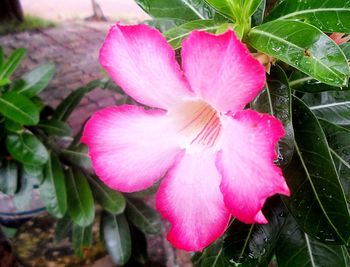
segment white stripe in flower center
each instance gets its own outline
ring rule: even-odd
[[[196,101],[188,101],[184,102],[175,108],[169,111],[168,115],[174,119],[175,126],[179,134],[180,146],[188,152],[193,152],[207,148],[212,148],[216,150],[218,148],[220,137],[221,137],[222,127],[220,119],[220,113],[208,104],[200,99]]]

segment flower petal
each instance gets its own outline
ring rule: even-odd
[[[182,48],[182,61],[183,69],[193,91],[217,109],[223,112],[240,110],[256,96],[261,90],[265,83],[265,70],[261,63],[254,58],[246,47],[237,38],[233,30],[229,30],[221,35],[215,35],[201,31],[194,31],[184,42]]]
[[[158,30],[149,27],[145,25],[127,26],[122,26],[118,24],[111,28],[100,51],[100,63],[118,85],[122,87],[125,92],[139,102],[146,105],[165,109],[174,103],[191,94],[186,81],[175,59],[175,54],[173,50]]]
[[[222,151],[218,153],[217,165],[223,177],[220,187],[224,197],[225,205],[236,218],[245,223],[265,223],[267,222],[261,210],[267,197],[269,197],[277,193],[289,195],[289,189],[282,175],[281,169],[273,164],[277,156],[275,149],[277,142],[284,134],[284,130],[281,122],[272,116],[265,114],[260,114],[251,110],[246,110],[237,113],[233,117],[225,116],[222,120],[223,126],[222,147]]]
[[[195,154],[186,154],[180,158],[161,183],[156,200],[157,208],[166,220],[169,220],[172,225],[167,237],[170,242],[178,248],[190,251],[200,251],[221,236],[225,230],[230,219],[230,215],[223,202],[223,197],[219,187],[221,178],[215,166],[215,155],[213,152],[206,151]]]
[[[95,170],[100,179],[110,187],[117,190],[127,192],[143,190],[150,186],[160,178],[174,162],[177,154],[181,152],[176,142],[173,129],[170,122],[163,111],[155,110],[145,110],[140,107],[128,105],[123,106],[106,108],[95,113],[87,123],[84,130],[82,141],[88,145],[89,149],[89,153]]]

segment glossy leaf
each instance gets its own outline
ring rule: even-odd
[[[91,177],[90,182],[93,189],[93,192],[97,201],[102,207],[104,209],[110,213],[116,215],[121,213],[124,211],[126,204],[125,198],[124,197],[121,193],[111,189],[98,180],[98,178]]]
[[[280,267],[293,267],[297,266],[312,267],[318,266],[327,267],[347,267],[345,255],[342,250],[346,248],[342,246],[333,246],[322,243],[305,234],[295,221],[292,216],[289,216],[284,226],[281,231],[281,234],[276,247],[276,254],[278,265]]]
[[[259,25],[263,23],[265,13],[266,5],[266,0],[262,0],[260,4],[255,12],[251,18],[253,27],[254,26]]]
[[[58,242],[62,241],[65,238],[69,236],[72,231],[73,226],[73,222],[67,214],[64,217],[58,220],[56,225],[55,232],[55,240]]]
[[[350,60],[350,42],[347,42],[342,44],[341,43],[340,47],[344,53],[347,59]]]
[[[227,232],[227,236],[224,240],[224,253],[230,262],[234,262],[237,264],[241,264],[246,267],[255,267],[260,265],[261,263],[270,261],[270,257],[274,252],[279,235],[280,228],[284,225],[286,217],[288,213],[284,205],[278,196],[268,199],[263,211],[269,223],[267,224],[255,224],[251,225],[242,223],[237,220],[233,221]]]
[[[44,179],[43,183],[39,186],[40,194],[41,198],[46,208],[49,213],[57,218],[61,218],[65,215],[67,208],[67,192],[63,170],[60,162],[58,158],[55,154],[51,153],[48,161],[44,169]]]
[[[194,21],[188,22],[177,27],[171,29],[165,32],[164,35],[171,46],[175,49],[177,49],[181,47],[183,39],[187,37],[193,30],[201,30],[203,31],[215,33],[216,30],[219,29],[221,24],[213,20],[198,20]]]
[[[215,13],[210,7],[201,0],[136,0],[136,3],[147,13],[154,18],[158,18],[175,19],[175,20],[184,22],[200,19],[208,19],[212,18]]]
[[[27,132],[20,134],[8,134],[6,141],[6,146],[9,152],[13,158],[19,161],[24,164],[29,165],[44,165],[48,160],[49,156],[45,146],[41,142],[36,136]]]
[[[142,200],[133,198],[127,198],[126,214],[129,220],[138,228],[145,233],[150,234],[156,234],[160,232],[161,228],[161,220],[159,214],[153,209],[147,205]]]
[[[20,80],[15,83],[12,90],[20,94],[22,94],[28,97],[32,97],[36,95],[42,91],[46,87],[53,77],[55,73],[55,65],[51,63],[40,65],[40,66],[23,75]]]
[[[62,150],[60,155],[66,159],[69,162],[75,165],[84,169],[91,169],[91,160],[88,154],[88,149],[86,145],[84,144],[79,144],[77,147],[69,149],[70,148]]]
[[[26,125],[36,125],[39,121],[39,110],[37,106],[30,100],[26,97],[22,95],[15,92],[7,92],[0,97],[0,112],[3,116],[12,120],[19,123]]]
[[[240,16],[241,10],[240,1],[234,0],[204,0],[222,14],[231,19],[234,20],[238,19]]]
[[[336,169],[329,150],[326,138],[319,123],[314,115],[303,102],[294,97],[293,106],[293,125],[295,133],[295,153],[291,163],[283,172],[292,193],[291,197],[283,197],[284,201],[302,229],[308,234],[318,239],[323,242],[334,244],[347,244],[350,234],[350,217],[346,201]]]
[[[350,2],[345,0],[325,0],[321,1],[309,0],[298,1],[294,0],[284,0],[268,15],[267,20],[282,19],[299,19],[313,25],[326,32],[335,32],[350,33]]]
[[[350,125],[350,111],[349,113],[350,105],[350,91],[335,91],[331,92],[325,92],[318,94],[304,94],[302,99],[318,117],[321,117],[333,123],[341,125]]]
[[[93,222],[95,214],[95,209],[92,192],[88,183],[85,176],[81,172],[77,170],[68,169],[66,172],[67,196],[68,196],[68,211],[74,223],[78,225],[83,227],[88,226]]]
[[[288,80],[282,68],[277,65],[271,69],[270,75],[267,75],[267,82],[264,90],[260,94],[253,102],[251,106],[256,110],[261,113],[268,113],[278,118],[283,124],[286,133],[283,139],[279,143],[278,147],[278,151],[279,157],[278,158],[280,166],[286,166],[290,161],[293,155],[294,147],[294,134],[292,122],[291,99],[291,94],[290,89],[288,84]]]
[[[41,120],[37,126],[45,131],[48,135],[61,136],[69,136],[71,129],[68,125],[67,123],[57,120],[52,119],[48,120]]]
[[[127,220],[123,214],[116,216],[103,211],[101,219],[101,227],[104,240],[107,250],[113,262],[118,265],[122,265],[126,263],[129,259],[131,255],[131,237],[129,228]]]
[[[21,174],[24,178],[25,179],[31,180],[32,184],[35,185],[39,185],[43,182],[44,178],[43,170],[43,166],[37,166],[39,165],[34,166],[28,165],[22,165],[22,172]]]
[[[24,129],[22,125],[21,124],[8,119],[6,119],[4,124],[7,131],[8,131],[16,133],[20,133],[24,131]]]
[[[12,160],[6,160],[1,163],[0,170],[0,191],[8,195],[14,195],[17,190],[18,184],[18,168],[16,163]]]
[[[72,238],[72,242],[75,254],[81,258],[82,258],[84,254],[83,255],[84,249],[85,249],[91,246],[92,240],[92,225],[91,225],[84,227],[74,224],[73,227]]]
[[[315,27],[299,21],[287,20],[278,20],[262,24],[252,29],[248,35],[248,42],[256,49],[283,61],[316,79],[327,84],[340,87],[347,86],[349,75],[349,66],[342,50],[325,34]]]
[[[98,87],[103,85],[103,81],[99,79],[92,81],[85,86],[77,89],[75,90],[66,97],[58,106],[54,112],[53,117],[53,119],[61,121],[66,121],[71,114],[78,105],[82,99],[85,95],[87,93]]]
[[[8,58],[2,65],[1,69],[0,70],[0,80],[4,78],[7,78],[11,76],[21,62],[24,57],[26,53],[26,49],[22,48],[19,48],[14,51],[11,54]]]
[[[335,165],[343,187],[344,193],[349,204],[350,202],[350,130],[331,123],[322,119],[318,119],[325,133]]]

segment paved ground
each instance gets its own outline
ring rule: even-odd
[[[55,62],[57,71],[53,80],[47,88],[41,93],[41,97],[49,104],[56,107],[63,98],[67,96],[70,92],[92,80],[101,77],[101,69],[98,62],[98,51],[106,34],[110,23],[88,22],[79,21],[81,22],[66,22],[57,27],[34,32],[25,32],[12,35],[0,36],[0,44],[4,49],[6,54],[10,53],[14,48],[25,47],[28,51],[28,55],[23,64],[21,69],[15,75],[19,75],[29,69],[41,63],[48,62]],[[115,104],[117,98],[116,94],[107,90],[97,89],[86,95],[79,106],[74,112],[68,121],[76,133],[86,119],[95,111],[103,107]],[[150,254],[155,258],[164,262],[164,266],[170,267],[174,266],[185,267],[192,266],[189,262],[189,255],[179,251],[174,251],[169,243],[165,240],[166,230],[164,229],[161,237],[150,238]],[[101,266],[106,267],[108,259],[103,259],[105,260]]]

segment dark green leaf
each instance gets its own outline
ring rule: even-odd
[[[345,0],[325,0],[321,1],[309,0],[298,1],[294,0],[284,0],[268,15],[267,20],[282,19],[299,19],[313,25],[326,32],[335,32],[350,33],[350,2]]]
[[[80,144],[75,148],[62,150],[60,155],[69,162],[75,165],[84,169],[91,169],[91,160],[88,154],[88,149],[86,145],[84,144]]]
[[[345,198],[337,172],[329,150],[326,138],[317,119],[304,103],[298,99],[294,97],[293,106],[293,123],[295,134],[295,148],[296,152],[289,166],[285,169],[284,174],[292,194],[291,197],[283,197],[284,201],[302,229],[308,234],[324,242],[335,244],[347,244],[350,234],[350,217]]]
[[[276,254],[278,265],[280,267],[294,267],[298,266],[311,267],[319,266],[326,267],[348,267],[343,252],[344,246],[334,246],[327,245],[316,240],[309,236],[301,230],[295,221],[292,216],[288,216],[287,221],[282,229],[280,237],[276,247]]]
[[[253,101],[252,106],[254,109],[261,113],[268,113],[278,118],[282,122],[285,129],[286,133],[283,139],[279,142],[278,149],[279,156],[278,158],[280,166],[284,166],[288,165],[293,155],[294,147],[294,134],[292,122],[291,101],[291,95],[289,86],[287,78],[282,68],[278,66],[272,68],[270,73],[267,77],[267,82],[265,88],[255,100]]]
[[[36,125],[39,121],[39,110],[37,106],[30,100],[26,97],[15,92],[7,92],[0,97],[0,113],[5,117],[22,124],[27,125]]]
[[[9,134],[6,139],[6,146],[9,152],[13,158],[19,161],[24,164],[29,165],[44,165],[48,160],[49,156],[47,151],[45,147],[36,136],[27,132],[20,134]]]
[[[23,75],[20,80],[19,80],[14,84],[13,91],[18,92],[16,93],[22,94],[30,98],[36,95],[42,91],[46,87],[53,77],[55,72],[55,65],[51,63],[40,65],[40,66]]]
[[[350,130],[347,129],[328,122],[322,119],[318,119],[326,135],[327,139],[334,162],[343,187],[344,193],[349,204],[350,202]]]
[[[68,198],[68,211],[71,217],[75,224],[79,225],[84,227],[89,225],[93,222],[95,214],[95,208],[92,193],[86,178],[80,171],[76,170],[68,169],[66,172],[67,194]]]
[[[106,247],[114,263],[118,265],[122,265],[126,263],[129,259],[131,255],[131,237],[129,228],[127,220],[123,214],[116,216],[103,211],[102,215],[101,224],[102,232],[104,239]]]
[[[241,10],[240,1],[224,0],[205,0],[205,1],[221,13],[231,19],[234,20],[238,19],[241,15],[240,16]]]
[[[115,215],[119,214],[123,212],[126,204],[124,196],[121,193],[111,189],[105,185],[96,178],[93,177],[89,180],[93,188],[93,192],[97,201],[102,207],[104,209],[110,213]]]
[[[349,75],[349,66],[342,50],[325,34],[315,27],[299,21],[285,20],[278,20],[263,24],[252,29],[249,34],[248,39],[249,43],[256,49],[285,62],[318,80],[327,84],[340,87],[347,86]]]
[[[212,18],[215,13],[212,9],[205,4],[203,0],[136,0],[136,3],[147,13],[154,18],[172,19],[179,21],[185,22],[199,19],[208,19]]]
[[[350,91],[335,91],[331,92],[323,92],[319,94],[304,94],[302,100],[307,103],[310,108],[316,115],[325,119],[333,123],[341,125],[350,125],[350,111],[349,113],[350,105]]]
[[[6,160],[1,163],[0,170],[0,191],[8,195],[14,195],[17,190],[18,184],[18,168],[16,163],[12,160]]]
[[[81,258],[83,257],[83,255],[84,249],[90,247],[92,242],[92,225],[91,225],[84,227],[75,224],[73,225],[72,242],[75,254]]]
[[[208,32],[213,32],[214,34],[216,30],[220,28],[221,24],[220,24],[214,20],[197,20],[195,21],[188,22],[177,27],[171,29],[165,32],[164,35],[167,39],[170,45],[175,49],[177,49],[181,47],[182,40],[188,36],[194,29],[201,30]]]
[[[129,220],[138,228],[145,233],[150,234],[156,234],[160,232],[161,228],[161,220],[159,214],[153,209],[147,205],[142,200],[134,198],[127,198],[126,214]]]
[[[7,61],[4,62],[0,70],[0,80],[4,78],[7,78],[11,76],[21,62],[24,57],[26,53],[26,49],[22,48],[19,48],[12,52],[12,54],[8,57]]]
[[[350,42],[347,42],[342,44],[341,43],[340,47],[344,53],[347,59],[350,60]]]
[[[129,225],[131,234],[132,246],[132,258],[136,261],[140,263],[145,264],[148,257],[147,248],[147,242],[145,234],[142,232],[137,228],[132,225]]]
[[[23,132],[24,129],[22,125],[9,119],[6,119],[5,122],[5,126],[6,130],[11,131],[9,132],[19,133]]]
[[[55,240],[58,242],[62,241],[65,238],[69,236],[72,230],[73,224],[73,222],[67,214],[64,217],[58,220],[56,225],[55,232]]]
[[[231,224],[227,233],[227,236],[224,240],[224,251],[226,256],[230,262],[240,263],[246,267],[250,266],[252,267],[259,266],[261,263],[270,261],[270,257],[274,252],[277,241],[279,237],[281,227],[284,225],[286,217],[288,213],[284,205],[278,196],[277,196],[270,200],[269,198],[264,208],[264,213],[269,223],[267,224],[256,224],[250,225],[242,223],[236,220]]]
[[[44,179],[43,183],[39,187],[41,199],[45,205],[48,212],[57,218],[61,218],[65,215],[67,208],[67,192],[63,170],[60,162],[58,158],[55,154],[51,153],[50,157],[44,169]]]
[[[264,1],[261,1],[260,5],[255,12],[251,18],[252,22],[252,25],[255,26],[262,24],[262,23],[264,19],[265,10],[266,6],[266,0],[262,0]]]
[[[66,97],[58,106],[55,111],[53,115],[53,119],[61,121],[66,121],[70,115],[85,95],[87,93],[100,86],[101,86],[101,81],[102,80],[99,79],[92,81],[85,86],[75,90]]]
[[[71,132],[71,128],[64,122],[53,119],[49,119],[51,120],[41,120],[37,126],[45,131],[48,135],[65,136],[69,136],[70,132]]]

